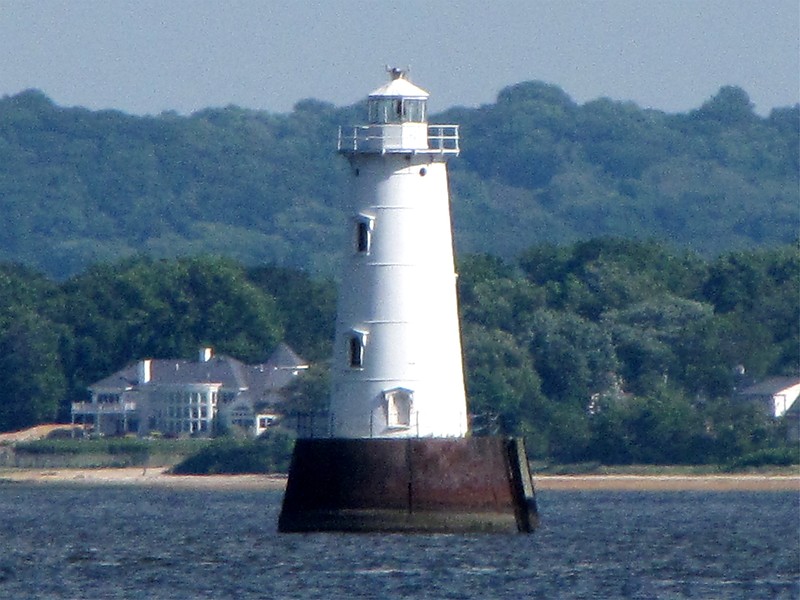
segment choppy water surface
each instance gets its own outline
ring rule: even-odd
[[[671,492],[542,492],[538,495],[543,524],[534,536],[506,535],[473,536],[421,535],[282,535],[275,532],[281,496],[280,492],[175,490],[142,488],[43,486],[0,483],[0,598],[162,599],[229,598],[433,598],[442,599],[535,598],[792,598],[800,598],[800,543],[798,499],[795,493]]]

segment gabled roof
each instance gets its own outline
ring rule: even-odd
[[[289,346],[282,342],[277,347],[266,363],[249,367],[251,379],[254,388],[266,391],[280,390],[291,382],[299,370],[304,370],[309,367],[308,363],[293,351]]]
[[[287,345],[281,342],[265,364],[257,365],[247,365],[232,357],[225,355],[216,355],[205,361],[193,361],[182,359],[150,359],[150,379],[148,383],[139,383],[139,366],[141,361],[132,364],[89,386],[90,391],[111,390],[120,391],[147,386],[203,384],[220,384],[222,388],[230,390],[252,390],[258,393],[268,390],[280,389],[290,381],[298,369],[308,368],[308,364]]]
[[[265,367],[274,368],[298,368],[307,367],[309,364],[296,353],[285,343],[280,342],[270,357],[264,365]]]
[[[766,403],[773,417],[782,417],[788,413],[793,414],[797,413],[798,399],[800,395],[800,377],[773,377],[745,388],[738,393],[738,397],[742,399]]]
[[[753,385],[747,387],[739,391],[739,394],[743,396],[772,396],[796,386],[800,385],[800,377],[771,377]]]
[[[180,359],[150,359],[150,384],[166,385],[177,384],[206,383],[217,383],[226,388],[235,389],[243,389],[248,387],[245,365],[236,359],[225,355],[217,355],[203,362]],[[139,362],[127,366],[123,369],[91,385],[88,389],[114,389],[123,387],[128,388],[143,385],[139,380]]]

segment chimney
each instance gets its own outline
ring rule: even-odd
[[[151,359],[142,359],[138,364],[138,384],[145,384],[151,381]]]
[[[213,352],[211,347],[204,347],[199,349],[199,362],[204,363],[209,361],[213,357]]]

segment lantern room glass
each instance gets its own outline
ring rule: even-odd
[[[381,97],[369,100],[369,124],[403,123],[407,122],[420,123],[424,123],[426,119],[426,99]]]

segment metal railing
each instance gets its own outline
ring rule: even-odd
[[[136,402],[130,401],[122,402],[100,403],[84,402],[73,402],[71,408],[73,414],[116,414],[129,413],[135,411],[137,407]]]
[[[428,144],[431,151],[457,154],[460,152],[459,143],[459,136],[458,125],[428,125]]]
[[[427,148],[411,148],[395,147],[397,143],[397,131],[388,132],[381,126],[365,125],[346,128],[339,127],[337,146],[337,150],[342,153],[375,152],[425,154],[447,154],[458,155],[460,151],[458,125],[428,125],[427,138]]]

